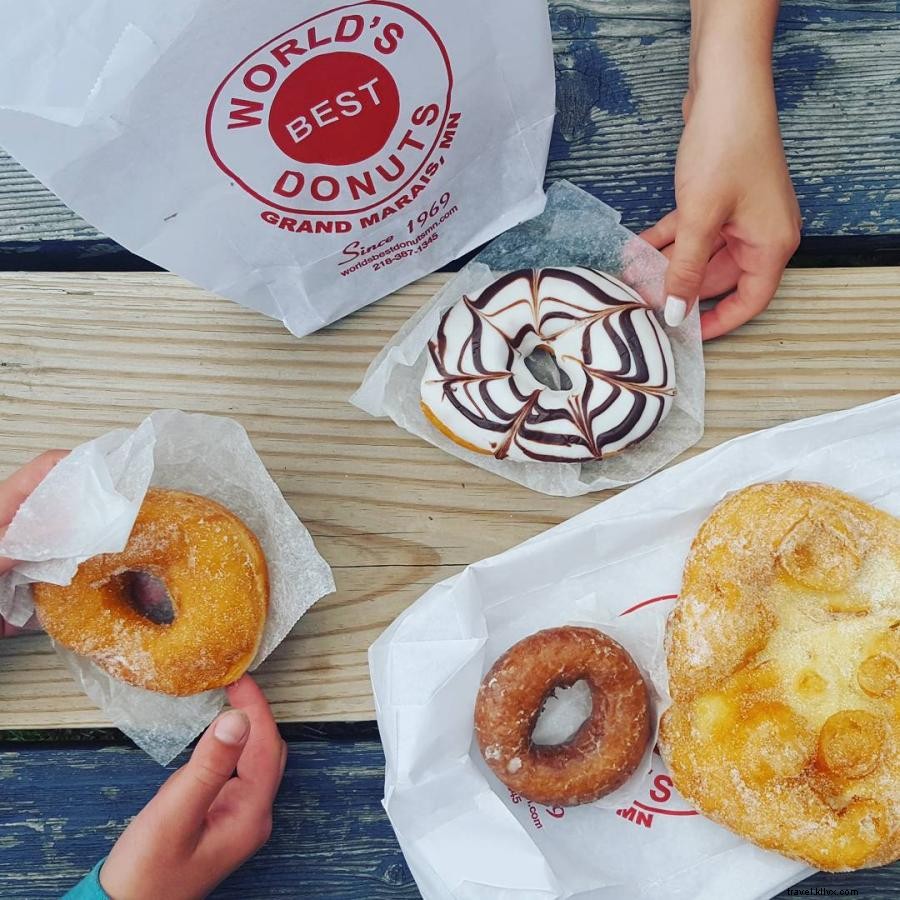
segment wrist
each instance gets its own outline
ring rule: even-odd
[[[711,84],[726,88],[734,86],[759,90],[772,90],[771,51],[778,11],[778,0],[691,0],[692,15],[689,90],[695,93]]]

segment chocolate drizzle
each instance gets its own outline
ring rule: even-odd
[[[599,460],[632,446],[650,434],[668,413],[675,392],[673,361],[668,340],[650,308],[634,291],[612,277],[592,270],[552,268],[512,272],[498,279],[473,298],[465,297],[444,313],[434,338],[428,343],[428,364],[422,384],[422,406],[457,443],[503,458],[560,462]],[[557,390],[537,382],[523,361],[538,347],[550,353],[571,382],[570,390]]]

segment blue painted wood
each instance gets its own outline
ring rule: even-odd
[[[383,782],[383,757],[378,741],[351,738],[292,740],[283,786],[277,800],[273,836],[266,847],[213,893],[220,900],[284,897],[319,900],[415,900],[420,897],[380,804]],[[87,746],[80,744],[68,747],[47,745],[0,751],[0,896],[6,900],[46,900],[59,896],[109,850],[121,830],[153,793],[166,774],[142,753],[126,746]],[[802,885],[832,890],[856,890],[865,900],[900,900],[900,863],[880,869],[834,875],[818,874]],[[353,733],[353,729],[337,729],[335,735]]]
[[[806,236],[894,235],[893,246],[900,246],[900,26],[896,0],[841,2],[783,0],[774,50],[775,83],[786,152],[804,219]],[[686,89],[690,22],[688,3],[665,0],[574,0],[550,3],[556,51],[558,113],[547,174],[552,178],[570,178],[623,212],[623,221],[637,231],[674,206],[673,178],[675,155],[681,130],[681,101]],[[722,78],[739,77],[739,73],[722,72]]]
[[[818,239],[863,235],[877,240],[880,249],[900,252],[900,20],[897,0],[783,0],[774,57],[779,106],[789,161],[805,220],[805,234]],[[557,70],[558,114],[548,169],[548,179],[570,178],[623,212],[623,221],[637,231],[673,206],[672,175],[681,125],[680,102],[686,86],[690,21],[688,0],[549,0]],[[0,268],[40,267],[25,251],[36,246],[50,268],[139,268],[146,265],[97,233],[0,151]],[[838,240],[827,245],[826,253],[850,251]]]

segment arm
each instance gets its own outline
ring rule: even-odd
[[[685,126],[678,153],[675,178],[676,208],[643,235],[648,241],[671,257],[666,282],[667,301],[666,318],[670,325],[678,325],[699,297],[727,296],[700,317],[705,340],[732,330],[765,309],[777,289],[784,267],[799,244],[800,214],[785,160],[780,134],[771,68],[771,49],[778,9],[778,0],[693,0],[689,88],[683,104]]]

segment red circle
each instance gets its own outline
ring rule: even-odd
[[[416,178],[432,157],[440,141],[449,116],[451,99],[454,83],[453,72],[448,53],[439,35],[426,19],[410,8],[392,0],[363,0],[358,3],[352,3],[332,8],[287,29],[250,53],[232,68],[215,90],[207,108],[204,130],[207,147],[213,160],[218,167],[246,192],[267,206],[287,212],[308,215],[355,215],[369,210],[388,202]],[[378,6],[395,8],[415,18],[427,30],[437,46],[446,70],[448,81],[442,118],[432,144],[418,167],[403,184],[398,185],[392,193],[364,207],[346,210],[309,210],[283,205],[256,191],[225,163],[217,151],[213,137],[213,117],[216,106],[230,78],[258,53],[295,31],[325,16],[357,6]]]
[[[361,163],[376,154],[384,147],[398,122],[400,111],[400,96],[395,80],[386,67],[371,57],[356,52],[333,52],[316,57],[301,65],[284,80],[271,103],[268,124],[271,137],[283,153],[300,163],[343,166]]]

